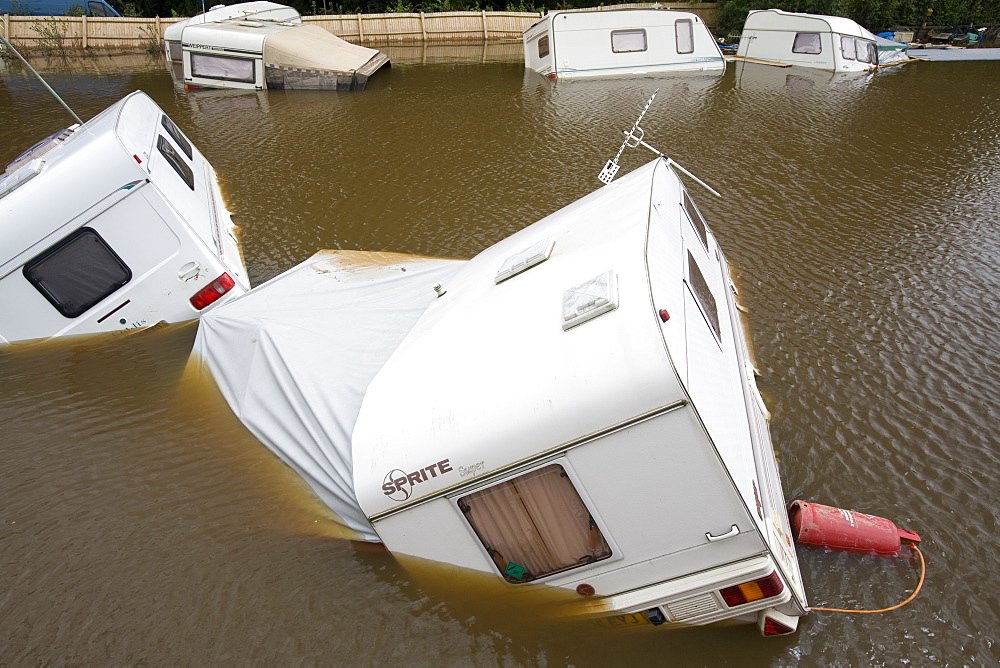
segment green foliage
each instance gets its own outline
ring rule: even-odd
[[[925,22],[929,25],[955,25],[1000,23],[1000,4],[995,0],[730,0],[719,0],[716,16],[717,34],[724,35],[740,31],[748,12],[755,9],[781,9],[787,11],[840,16],[851,18],[872,32],[881,32],[897,25],[918,26]],[[934,10],[929,18],[926,14],[928,9]]]
[[[386,6],[385,11],[388,13],[410,13],[414,10],[412,4],[403,0],[395,0],[395,2]]]
[[[82,4],[71,4],[63,13],[64,16],[80,17],[85,15],[85,10]]]

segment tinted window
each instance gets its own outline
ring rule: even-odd
[[[190,143],[176,125],[164,114],[161,120],[162,125],[189,159],[193,158],[192,148]]]
[[[821,46],[820,35],[817,33],[797,33],[794,40],[792,49],[793,53],[808,54],[821,54]]]
[[[699,267],[692,254],[688,251],[688,264],[689,286],[716,337],[721,339],[720,322],[715,299]]]
[[[194,190],[194,179],[193,172],[190,166],[185,162],[183,158],[164,136],[159,134],[157,144],[158,151],[162,154],[177,173],[183,179],[190,189]]]
[[[524,583],[611,557],[611,549],[566,472],[561,465],[552,464],[461,498],[457,503],[502,575],[510,583]]]
[[[611,36],[613,52],[618,53],[639,52],[647,50],[646,32],[642,29],[635,29],[631,30],[624,30],[612,31]]]
[[[27,280],[65,317],[74,318],[82,314],[131,280],[132,272],[95,230],[88,228],[81,228],[27,263],[22,270]]]
[[[708,246],[706,224],[693,201],[685,190],[683,194],[683,207],[689,219],[706,249]]]
[[[549,39],[547,35],[542,37],[538,41],[538,57],[544,57],[549,55]]]
[[[686,54],[694,52],[693,22],[689,19],[684,19],[676,21],[675,26],[677,49],[677,54]]]
[[[108,6],[100,2],[88,2],[88,12],[90,16],[101,17],[110,17],[115,15]]]

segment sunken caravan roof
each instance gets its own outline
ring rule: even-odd
[[[868,31],[852,19],[836,16],[790,12],[777,9],[767,9],[765,10],[751,10],[745,20],[744,29],[765,30],[784,30],[832,32],[866,38],[875,40],[876,36]]]
[[[434,301],[368,387],[353,435],[354,475],[359,502],[370,518],[400,505],[382,486],[417,471],[421,483],[412,485],[407,504],[447,489],[473,474],[479,476],[598,433],[643,414],[683,401],[685,395],[666,352],[650,292],[644,252],[654,179],[662,179],[669,196],[680,202],[680,182],[668,165],[659,158],[481,252],[442,286],[443,295]],[[580,285],[611,272],[617,285],[618,308],[564,330],[564,296],[587,291]],[[498,284],[498,272],[509,261],[553,242],[550,258]]]
[[[167,26],[164,32],[164,39],[168,41],[180,41],[185,27],[190,26],[226,20],[235,18],[277,22],[293,24],[301,24],[301,18],[297,10],[291,7],[262,0],[253,2],[240,3],[231,5],[215,5],[208,11]]]
[[[132,187],[149,176],[147,157],[155,130],[150,129],[159,126],[162,110],[143,92],[135,91],[104,110],[80,126],[71,126],[37,143],[9,164],[0,179],[0,268],[48,236],[55,236],[81,213],[79,197],[66,197],[63,185],[72,184],[74,192],[89,193],[98,199]],[[145,158],[140,165],[133,155]],[[31,220],[30,225],[17,222]]]

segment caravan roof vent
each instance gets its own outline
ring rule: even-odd
[[[507,258],[498,271],[495,280],[496,285],[546,260],[551,256],[555,241],[551,238],[544,238],[527,248]]]
[[[617,308],[618,304],[618,294],[616,276],[614,272],[610,270],[564,292],[563,303],[563,329],[566,330]]]

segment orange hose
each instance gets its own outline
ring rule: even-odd
[[[917,586],[910,596],[904,601],[891,607],[877,610],[852,610],[831,608],[815,607],[808,608],[813,611],[823,611],[866,614],[879,613],[895,610],[904,606],[910,602],[916,597],[920,590],[924,581],[926,568],[924,557],[919,549],[916,545],[911,544],[910,547],[915,550],[920,559],[921,567],[920,577]]]

